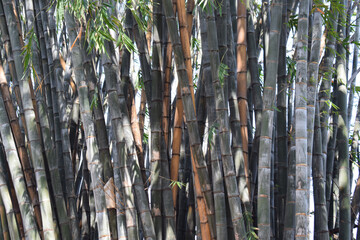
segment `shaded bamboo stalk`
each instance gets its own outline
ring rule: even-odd
[[[152,57],[152,63],[151,76],[152,80],[151,84],[151,110],[150,117],[151,139],[151,205],[156,237],[160,240],[164,238],[162,228],[163,225],[162,220],[162,210],[163,212],[162,203],[162,185],[161,152],[162,145],[161,140],[162,128],[161,130],[162,102],[162,91],[161,74],[162,52],[160,40],[162,33],[162,8],[161,1],[157,0],[153,2],[153,34]]]
[[[278,190],[275,195],[276,221],[276,238],[281,239],[283,238],[284,218],[286,200],[287,180],[287,173],[288,161],[287,157],[288,153],[288,146],[287,139],[288,141],[286,112],[287,96],[286,55],[287,25],[285,24],[287,21],[286,15],[287,9],[287,1],[283,1],[282,18],[282,22],[280,42],[279,62],[278,69],[277,106],[278,110],[276,114],[276,144],[275,142],[276,151],[275,152],[276,156],[274,164],[275,170],[274,176],[275,186],[279,186],[274,190]]]
[[[327,155],[328,143],[328,130],[327,126],[329,126],[329,115],[330,109],[329,102],[331,94],[331,84],[333,72],[332,68],[334,60],[335,54],[335,36],[332,34],[327,34],[327,39],[324,58],[323,56],[319,69],[320,73],[319,73],[322,79],[319,91],[319,103],[321,115],[320,122],[321,120],[322,140],[322,149],[325,155]],[[330,8],[331,16],[328,23],[327,29],[337,29],[337,24],[338,12],[336,8],[331,4]],[[327,189],[326,191],[328,196],[329,189],[328,180],[326,180],[327,184]],[[326,163],[328,166],[328,159]]]
[[[242,210],[240,196],[235,175],[233,175],[235,168],[232,157],[230,141],[229,122],[227,110],[224,97],[224,93],[222,89],[222,85],[220,81],[219,74],[220,61],[218,49],[218,44],[216,26],[213,11],[214,10],[210,8],[206,16],[208,32],[208,41],[210,56],[212,83],[214,89],[216,112],[217,120],[219,123],[219,127],[221,130],[219,133],[221,156],[223,163],[223,168],[225,181],[228,197],[232,222],[234,229],[234,234],[236,239],[246,239],[246,232]]]
[[[310,30],[312,35],[311,40],[311,46],[308,67],[308,75],[307,98],[307,150],[308,172],[309,183],[310,182],[311,174],[311,170],[313,166],[312,161],[313,155],[314,137],[314,133],[315,107],[317,100],[318,77],[320,58],[320,48],[322,33],[322,21],[321,10],[317,9],[313,14],[312,22],[312,26],[309,27],[309,32]],[[314,187],[314,195],[318,190]],[[321,187],[323,185],[316,185],[317,187]],[[321,0],[318,4],[322,4]],[[310,201],[310,198],[307,199]]]
[[[89,167],[91,175],[92,185],[92,189],[94,193],[97,227],[99,234],[99,238],[106,239],[110,239],[111,237],[109,221],[106,206],[105,192],[103,190],[103,164],[99,157],[99,152],[95,132],[95,127],[92,118],[90,107],[88,92],[88,88],[85,77],[83,65],[82,44],[81,40],[75,41],[78,34],[76,31],[77,25],[76,21],[73,15],[69,13],[69,10],[65,10],[65,16],[66,24],[68,25],[69,33],[70,45],[73,46],[72,51],[72,61],[74,66],[75,82],[78,87],[78,91],[80,104],[80,113],[83,124],[87,148],[86,156],[89,161]]]
[[[115,191],[116,212],[117,228],[117,238],[119,239],[124,238],[122,239],[127,239],[128,235],[127,226],[126,210],[127,202],[125,198],[123,183],[126,182],[121,180],[125,178],[122,174],[123,169],[121,169],[120,164],[120,153],[123,159],[127,159],[126,152],[125,143],[122,141],[122,145],[116,146],[115,136],[110,132],[109,134],[111,139],[112,149],[111,153],[113,161],[113,168]],[[132,234],[132,228],[134,233],[137,234],[138,229],[135,229],[137,225],[130,221],[136,220],[136,216],[134,219],[128,218],[130,224],[132,224],[129,233]],[[134,239],[138,239],[137,235],[132,235],[130,236]],[[123,149],[122,153],[117,151]],[[133,207],[133,212],[135,209]],[[131,189],[131,183],[130,186]],[[131,203],[134,201],[130,202]]]
[[[247,30],[246,15],[246,0],[237,0],[237,22],[236,57],[236,66],[237,90],[238,104],[240,116],[241,132],[243,150],[244,162],[244,167],[246,179],[247,189],[250,194],[250,177],[249,173],[248,152],[248,141],[247,118],[248,107],[247,98],[247,55],[246,51],[247,45],[246,36]]]
[[[10,240],[10,234],[9,230],[8,223],[6,216],[6,210],[2,199],[0,195],[0,210],[1,228],[1,233],[2,233],[0,237],[4,240]]]
[[[287,187],[287,191],[286,202],[284,219],[286,219],[286,221],[284,221],[284,225],[283,240],[292,239],[294,239],[295,235],[295,204],[296,196],[295,192],[296,162],[296,147],[292,146],[289,151],[288,160],[289,158],[289,163],[287,175],[287,180],[288,182]]]
[[[348,103],[348,127],[352,118],[353,106],[354,97],[355,89],[355,81],[352,81],[351,85],[350,86],[349,96]],[[360,16],[360,7],[358,3],[356,7],[357,9],[356,18],[355,29],[354,38],[354,42],[358,42],[359,40]],[[353,74],[356,72],[358,63],[359,47],[354,44],[353,56],[352,73]]]
[[[229,69],[228,74],[228,97],[230,112],[230,124],[232,136],[232,154],[234,159],[235,169],[240,196],[241,200],[245,205],[246,210],[250,211],[250,199],[249,190],[247,187],[245,171],[245,166],[243,153],[242,149],[241,128],[240,116],[238,102],[235,73],[236,69],[236,61],[234,51],[234,40],[231,21],[230,10],[228,10],[227,28],[228,40],[227,38],[228,45],[228,49],[227,54],[225,60],[225,64],[228,64]],[[230,7],[229,3],[227,7]]]
[[[7,116],[5,113],[5,109],[2,97],[0,97],[0,112],[4,113],[0,115],[0,131],[2,138],[6,155],[7,161],[9,168],[12,180],[14,184],[17,199],[19,203],[20,210],[22,218],[24,219],[23,224],[24,229],[25,237],[29,239],[40,239],[40,237],[36,224],[29,196],[26,191],[26,186],[24,178],[22,173],[20,161],[18,157],[12,132],[11,131],[9,121]],[[12,201],[8,199],[5,200],[3,194],[2,197],[4,199],[4,203],[8,203]],[[11,222],[8,220],[9,226]]]
[[[209,129],[212,133],[211,138],[209,135],[209,145],[210,159],[212,174],[212,182],[214,198],[215,209],[216,229],[216,235],[217,239],[227,239],[228,235],[227,230],[227,224],[225,196],[224,190],[223,177],[221,162],[219,158],[220,154],[219,140],[218,135],[219,133],[217,128],[216,130],[217,117],[216,119],[215,104],[214,91],[212,87],[211,79],[211,69],[208,67],[203,70],[203,75],[205,86],[205,90],[207,97],[207,105],[208,121]],[[203,65],[208,55],[203,53]],[[203,46],[203,50],[205,50],[204,45]]]
[[[58,156],[58,167],[63,161],[64,176],[60,176],[65,179],[65,195],[67,199],[67,207],[71,230],[71,234],[72,238],[79,238],[80,236],[79,221],[76,212],[76,199],[74,187],[74,178],[73,165],[71,159],[71,151],[68,127],[68,115],[66,112],[66,102],[63,89],[63,70],[60,62],[59,45],[57,41],[55,17],[51,12],[48,13],[49,27],[49,39],[51,50],[51,58],[53,62],[50,64],[54,67],[50,69],[53,75],[50,81],[52,92],[54,108],[54,119],[56,149],[59,149]],[[43,23],[46,18],[46,16],[43,16]]]
[[[30,153],[31,153],[38,190],[43,193],[39,195],[40,207],[42,219],[42,225],[45,230],[44,235],[45,239],[54,239],[53,215],[51,206],[49,190],[45,172],[44,159],[42,153],[42,148],[41,139],[39,133],[39,129],[37,129],[36,119],[36,115],[34,107],[30,97],[33,94],[27,76],[23,77],[24,69],[22,61],[23,57],[21,55],[22,41],[20,37],[20,30],[17,26],[11,27],[11,23],[17,23],[16,16],[12,7],[13,6],[11,1],[5,1],[4,10],[7,22],[10,24],[8,28],[11,43],[14,55],[17,77],[19,80],[20,90],[24,111],[25,119],[29,142],[31,148]]]
[[[47,53],[47,58],[49,69],[49,82],[46,83],[45,87],[50,93],[53,106],[53,113],[54,131],[53,135],[55,142],[56,162],[58,166],[60,173],[61,179],[61,183],[64,195],[67,201],[66,191],[65,176],[63,164],[61,133],[60,125],[59,108],[57,101],[56,88],[54,68],[53,53],[56,60],[58,58],[58,52],[56,48],[54,48],[55,52],[52,52],[52,48],[57,46],[54,38],[56,25],[54,16],[55,6],[51,7],[48,12],[45,10],[47,5],[47,0],[40,0],[39,3],[41,11],[41,17],[44,31],[44,35]],[[75,224],[71,224],[71,227],[76,226]],[[49,12],[49,18],[47,17]],[[50,34],[51,31],[54,34]],[[52,44],[50,43],[52,40]]]
[[[321,149],[322,145],[321,137],[320,118],[319,106],[316,102],[316,107],[314,131],[314,146],[313,155],[312,170],[314,189],[315,215],[315,223],[314,227],[316,239],[329,239],[328,222],[328,217],[326,204],[325,189],[325,159]]]
[[[24,171],[24,175],[28,192],[33,206],[36,219],[38,225],[41,226],[41,216],[38,197],[36,190],[36,184],[35,177],[33,171],[27,151],[25,147],[25,141],[19,123],[10,94],[8,84],[5,78],[4,72],[0,60],[0,90],[9,119],[17,149],[19,156],[20,161]]]
[[[3,153],[1,153],[1,157],[0,178],[0,191],[2,207],[2,218],[6,216],[6,219],[1,219],[2,223],[2,225],[8,225],[9,229],[8,227],[9,233],[8,231],[6,235],[4,231],[2,233],[4,237],[7,237],[7,239],[20,239],[20,235],[19,230],[17,224],[15,213],[13,210],[13,203],[11,198],[9,189],[7,184],[4,165],[6,161],[5,157]],[[3,151],[3,149],[0,150]]]
[[[307,112],[306,108],[307,90],[307,51],[306,47],[308,43],[308,29],[309,1],[307,0],[300,1],[299,12],[298,39],[296,48],[297,50],[296,69],[295,96],[295,135],[296,157],[296,180],[295,178],[296,190],[295,217],[295,239],[308,239],[308,216],[309,206],[308,195],[309,189],[308,166],[309,162],[307,156]]]
[[[9,71],[12,78],[12,81],[14,85],[14,89],[16,101],[19,107],[20,113],[20,117],[26,136],[27,134],[24,113],[21,98],[18,79],[17,78],[13,53],[10,41],[9,33],[7,24],[4,11],[4,7],[2,2],[0,2],[0,27],[2,34],[2,40],[7,57]]]
[[[360,104],[358,103],[357,109],[354,126],[352,143],[351,146],[351,157],[352,155],[354,160],[356,156],[357,158],[358,150],[359,133],[360,129]],[[353,198],[351,204],[351,219],[352,225],[351,229],[354,229],[355,219],[358,214],[360,205],[360,193],[359,195],[360,187],[360,178],[357,179],[355,190],[353,194]]]
[[[351,224],[350,201],[350,180],[349,157],[349,149],[348,145],[349,141],[347,122],[348,124],[347,97],[347,78],[346,59],[343,58],[346,52],[345,48],[340,44],[338,43],[337,47],[336,68],[338,88],[337,94],[338,96],[338,101],[339,113],[338,124],[337,145],[339,153],[339,157],[338,161],[339,167],[339,199],[340,203],[339,208],[339,239],[350,239],[351,235]],[[339,25],[338,30],[340,41],[344,41],[346,32],[346,26]],[[346,12],[340,12],[339,19],[343,24],[346,20]],[[339,2],[346,7],[348,1],[346,0]]]
[[[271,18],[272,20],[270,26],[269,42],[270,46],[269,46],[266,58],[266,65],[267,73],[265,77],[265,82],[263,98],[264,106],[261,121],[261,130],[259,148],[258,184],[258,192],[257,215],[258,225],[259,229],[258,236],[262,239],[270,239],[271,235],[270,220],[270,191],[271,159],[271,152],[274,110],[276,80],[276,76],[278,67],[278,60],[280,41],[280,37],[282,5],[280,1],[274,1],[271,10]]]
[[[251,78],[252,99],[254,104],[255,118],[255,129],[256,127],[252,150],[250,156],[250,166],[249,166],[251,174],[251,198],[252,200],[254,195],[255,189],[255,184],[257,177],[258,152],[259,148],[259,142],[261,127],[261,117],[263,104],[261,86],[259,80],[258,61],[257,52],[257,48],[255,40],[255,32],[253,22],[253,17],[249,13],[247,24],[247,49],[249,69]]]
[[[200,145],[200,137],[198,133],[198,126],[195,115],[195,108],[189,85],[189,80],[186,69],[183,51],[181,47],[180,40],[172,6],[171,1],[168,0],[163,2],[163,6],[171,40],[175,57],[175,62],[176,64],[178,77],[180,82],[182,99],[185,113],[187,126],[189,127],[189,136],[192,155],[193,170],[195,174],[195,188],[198,194],[200,192],[203,194],[206,205],[202,210],[202,214],[206,213],[207,217],[213,219],[214,209],[210,184],[209,176]],[[210,224],[214,222],[213,220],[209,220]],[[208,226],[208,222],[204,224]],[[207,231],[210,231],[209,226]],[[210,235],[210,232],[206,233]]]
[[[35,86],[37,90],[35,93],[36,95],[37,108],[39,116],[39,119],[44,147],[46,157],[50,171],[50,176],[55,199],[56,210],[61,232],[62,237],[68,240],[71,236],[70,228],[66,210],[65,203],[62,191],[61,185],[57,184],[62,181],[61,180],[57,165],[54,160],[55,153],[54,148],[53,141],[51,133],[50,124],[47,113],[47,108],[44,101],[41,89],[41,85],[43,80],[43,76],[42,71],[40,64],[40,58],[39,51],[36,50],[37,46],[35,41],[32,42],[33,53],[32,54],[32,62],[34,69],[37,74],[38,79],[35,79]],[[31,1],[28,1],[26,4],[27,11],[26,12],[28,20],[27,23],[28,29],[33,29],[34,33],[37,33],[37,28],[35,28],[35,19],[33,6]]]
[[[181,45],[184,55],[185,66],[187,71],[188,77],[191,96],[194,104],[195,104],[195,99],[193,83],[192,78],[192,68],[191,61],[190,44],[191,30],[189,25],[190,18],[189,14],[186,14],[185,0],[175,0],[172,4],[177,3],[173,7],[174,14],[178,13],[178,18],[180,34],[180,39]],[[178,177],[179,162],[179,158],[181,139],[181,127],[183,119],[183,108],[181,95],[180,90],[178,85],[176,107],[174,126],[174,132],[173,153],[171,163],[171,179],[176,181]],[[178,191],[178,187],[174,186],[172,190],[173,194],[173,198],[175,199]],[[174,200],[174,204],[177,202]],[[196,112],[196,106],[195,109]]]
[[[111,120],[116,123],[115,132],[116,141],[119,142],[123,141],[122,136],[118,134],[121,125],[123,128],[125,141],[128,152],[128,157],[126,160],[129,167],[134,170],[129,174],[131,178],[131,184],[133,185],[135,194],[135,201],[137,205],[137,208],[140,213],[140,218],[145,236],[150,239],[155,239],[155,233],[153,221],[149,209],[148,200],[143,187],[143,182],[140,175],[140,169],[135,147],[134,145],[134,141],[130,125],[129,117],[123,92],[119,90],[119,97],[117,91],[117,81],[120,79],[117,65],[105,54],[103,54],[102,59],[105,72],[106,85],[109,101],[111,101],[110,108]],[[112,42],[105,42],[105,48],[108,54],[113,54],[115,50]],[[119,112],[119,108],[121,113],[120,117],[115,114]],[[122,65],[125,69],[124,63],[124,59]]]

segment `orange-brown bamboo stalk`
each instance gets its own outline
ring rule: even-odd
[[[189,33],[187,30],[187,22],[185,8],[185,0],[176,0],[172,2],[177,4],[173,8],[178,10],[178,16],[180,29],[180,33],[182,48],[184,53],[185,61],[189,82],[191,93],[192,98],[195,108],[195,101],[193,85],[192,78],[192,71],[190,49],[190,44]],[[177,95],[178,98],[176,104],[174,128],[173,153],[171,163],[171,179],[176,182],[178,178],[179,160],[180,155],[181,135],[182,130],[181,128],[183,117],[183,107],[181,97],[179,101],[180,90],[178,86]],[[176,198],[178,190],[177,185],[172,188],[174,202],[174,206],[176,206]]]
[[[236,47],[237,51],[236,53],[237,57],[237,89],[238,103],[240,116],[241,132],[243,149],[245,173],[247,187],[250,194],[249,162],[248,164],[248,141],[247,118],[248,107],[247,100],[247,62],[246,49],[247,45],[246,40],[246,0],[238,0],[237,19],[237,43]]]
[[[146,97],[145,90],[143,87],[141,90],[141,100],[139,114],[139,126],[140,130],[141,138],[143,138],[144,132],[145,115],[146,101]]]
[[[131,128],[134,138],[137,153],[139,161],[140,166],[144,166],[144,159],[142,143],[142,135],[140,130],[139,121],[137,115],[136,107],[135,102],[135,98],[133,88],[131,82],[129,85],[130,101],[131,101],[130,114],[130,120]],[[142,178],[145,184],[146,180],[146,173],[142,168],[141,170]]]
[[[192,78],[192,67],[191,63],[190,42],[190,34],[191,28],[188,27],[188,18],[192,22],[192,17],[187,17],[186,13],[185,0],[177,0],[176,5],[178,12],[178,16],[180,31],[180,38],[185,60],[185,64],[187,72],[189,83],[190,91],[193,103],[195,109],[195,100],[193,83]],[[211,239],[215,237],[215,233],[213,232],[214,228],[209,221],[208,216],[209,211],[202,194],[199,178],[196,167],[193,154],[191,151],[191,156],[194,175],[196,198],[198,206],[200,221],[201,234],[203,239]],[[177,161],[178,162],[172,161],[172,165],[171,172],[175,174],[172,177],[172,179],[178,180],[179,158],[180,154],[181,134],[181,125],[175,125],[174,134],[173,151],[175,144],[180,144],[174,148],[178,149],[175,156]],[[176,197],[178,189],[177,188],[173,189],[174,204],[176,204]],[[182,118],[183,114],[175,116],[181,119],[176,119],[178,123],[182,122]],[[181,105],[181,110],[179,105],[178,113],[183,113],[182,104]],[[175,130],[178,129],[179,135],[175,136]],[[180,95],[179,86],[178,88],[178,96]],[[176,137],[177,141],[175,142]]]
[[[176,1],[177,7],[179,24],[180,32],[180,38],[183,51],[185,60],[185,64],[187,71],[192,99],[195,107],[195,100],[193,83],[192,78],[192,68],[191,61],[190,40],[190,33],[187,20],[185,4],[185,0],[178,0]]]
[[[170,177],[173,181],[177,181],[178,179],[179,162],[180,156],[181,136],[182,132],[183,110],[183,106],[182,99],[180,91],[180,87],[178,85],[177,92],[176,107],[175,111],[174,122],[174,134],[172,146],[172,156],[170,170]],[[172,189],[174,205],[175,208],[177,203],[177,198],[178,188],[175,184]]]

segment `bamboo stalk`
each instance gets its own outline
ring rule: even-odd
[[[131,184],[133,185],[135,194],[135,201],[137,205],[137,208],[140,213],[140,219],[142,224],[145,238],[155,239],[155,233],[153,221],[149,209],[148,200],[143,187],[143,182],[141,178],[139,164],[134,144],[134,141],[130,126],[129,117],[125,101],[122,87],[120,87],[119,96],[118,96],[116,84],[120,78],[115,63],[105,55],[103,53],[103,65],[105,70],[106,86],[109,100],[111,98],[110,112],[112,121],[115,121],[117,127],[114,128],[117,143],[123,141],[122,136],[118,134],[119,126],[123,127],[125,141],[128,151],[128,159],[126,159],[128,165],[133,171],[129,175],[131,178]],[[105,48],[109,55],[115,51],[112,43],[106,42]],[[119,109],[123,117],[120,117],[116,115]],[[124,62],[124,58],[123,60],[122,67],[126,68],[123,64],[129,64],[129,62]]]
[[[4,72],[0,60],[0,89],[2,97],[3,98],[5,107],[10,120],[10,123],[14,137],[15,142],[21,163],[24,170],[24,175],[27,187],[31,201],[33,206],[36,219],[38,225],[41,226],[41,216],[38,197],[36,190],[36,182],[32,167],[25,146],[25,141],[21,131],[14,107],[10,95],[8,84],[5,78]]]
[[[339,154],[339,199],[340,203],[339,208],[339,239],[350,239],[351,235],[351,224],[350,201],[350,194],[349,153],[348,145],[349,141],[347,122],[348,124],[347,115],[347,76],[346,61],[343,57],[345,53],[345,49],[342,45],[338,43],[337,48],[336,66],[338,89],[337,93],[338,97],[339,116],[338,121],[339,121],[338,130],[337,143]],[[344,41],[345,37],[346,26],[340,25],[338,28],[340,41]],[[346,21],[346,12],[340,12],[339,19],[342,23]],[[346,7],[348,1],[346,0],[339,2]]]
[[[1,227],[1,234],[0,238],[4,240],[10,240],[10,234],[8,226],[8,223],[6,217],[6,211],[5,207],[3,203],[2,197],[0,195],[0,209]]]
[[[288,137],[287,130],[286,107],[287,102],[286,99],[287,93],[286,58],[287,26],[284,22],[287,22],[287,8],[286,1],[283,1],[282,18],[283,23],[281,29],[278,74],[278,84],[277,105],[278,111],[276,117],[276,126],[275,161],[274,165],[275,169],[274,179],[276,188],[275,196],[276,220],[277,225],[276,230],[276,239],[283,239],[284,216],[285,212],[286,196],[287,185],[288,149],[287,143]]]
[[[58,161],[59,167],[62,161],[64,164],[64,172],[65,176],[61,176],[65,179],[65,190],[67,201],[67,207],[71,230],[72,238],[80,238],[79,220],[76,214],[76,198],[74,190],[74,176],[71,158],[71,152],[69,134],[67,127],[68,127],[68,116],[66,112],[66,102],[63,89],[63,70],[60,61],[59,48],[57,40],[55,18],[51,11],[48,13],[49,25],[49,39],[51,50],[52,67],[49,69],[53,71],[53,76],[50,82],[53,96],[55,124],[55,138],[56,146],[59,150]],[[43,18],[43,23],[46,18],[45,15]],[[55,102],[57,103],[55,107]]]
[[[250,186],[249,164],[248,159],[248,141],[247,118],[248,107],[247,98],[247,55],[246,50],[247,46],[246,37],[247,33],[246,18],[246,0],[237,0],[237,33],[236,52],[236,56],[237,90],[238,104],[240,116],[241,133],[244,161],[244,166],[247,188],[250,194]]]
[[[208,218],[213,218],[214,211],[213,210],[213,203],[208,172],[206,168],[206,164],[200,148],[200,138],[198,134],[198,127],[195,115],[195,110],[192,96],[189,85],[189,80],[186,69],[184,59],[183,51],[181,47],[180,40],[177,30],[178,29],[175,21],[171,1],[168,0],[163,2],[163,5],[167,23],[175,57],[175,61],[177,68],[178,77],[180,81],[182,100],[185,112],[187,125],[190,129],[189,132],[191,149],[193,158],[192,162],[195,179],[195,188],[198,194],[204,194],[204,198],[206,205],[200,205],[204,208],[199,212],[203,214],[206,213]],[[208,231],[206,232],[207,236],[210,236],[210,227],[207,227]],[[202,221],[204,226],[209,226],[206,222]],[[210,224],[214,222],[213,220],[209,220]]]
[[[26,191],[26,186],[24,178],[22,173],[20,161],[18,157],[12,132],[11,131],[9,122],[8,118],[6,114],[0,114],[0,131],[2,138],[5,151],[10,172],[12,180],[14,184],[17,200],[19,203],[20,210],[23,221],[23,225],[24,229],[25,237],[29,239],[40,239],[32,209],[29,196]],[[6,113],[2,97],[0,97],[0,113]],[[11,199],[5,199],[3,194],[2,197],[3,201],[4,199],[4,203],[11,204]],[[8,220],[9,226],[11,222]],[[7,209],[8,212],[11,209]],[[13,239],[13,236],[10,237]],[[0,191],[2,193],[4,191]]]
[[[325,160],[322,151],[321,146],[322,148],[320,120],[319,106],[317,102],[316,107],[314,137],[314,146],[313,155],[312,170],[314,185],[314,191],[315,213],[315,223],[314,227],[315,233],[315,238],[324,240],[329,239],[328,223],[328,217],[326,205],[325,188]]]
[[[296,157],[296,193],[295,216],[296,227],[295,228],[295,239],[307,239],[308,233],[308,213],[309,209],[308,194],[309,189],[308,168],[309,163],[306,152],[307,152],[307,118],[306,103],[305,99],[307,99],[307,49],[303,46],[307,46],[308,42],[308,26],[309,4],[308,0],[300,1],[299,11],[299,24],[297,48],[296,72],[295,93],[295,135]]]
[[[266,60],[266,68],[267,72],[265,78],[265,82],[263,98],[264,103],[262,116],[261,119],[261,130],[259,148],[258,182],[258,192],[257,215],[258,225],[259,229],[258,236],[262,239],[268,239],[271,237],[270,222],[270,183],[271,152],[273,124],[274,110],[273,108],[274,104],[276,81],[276,76],[278,65],[278,55],[280,40],[281,18],[282,6],[281,1],[274,1],[271,10],[271,20],[269,38],[270,38]]]
[[[37,129],[38,124],[34,125],[37,121],[35,110],[32,102],[30,99],[32,91],[29,83],[26,78],[23,77],[24,72],[21,54],[22,41],[20,37],[20,30],[17,26],[11,27],[13,23],[16,24],[17,17],[14,13],[12,7],[13,6],[11,1],[5,1],[4,7],[6,19],[9,24],[9,32],[10,40],[14,54],[17,77],[19,79],[20,91],[24,108],[25,121],[27,126],[29,142],[31,149],[30,151],[32,158],[37,186],[41,194],[39,195],[41,215],[42,217],[42,227],[47,230],[43,232],[45,238],[54,239],[54,228],[52,220],[53,218],[48,185],[45,172],[44,161],[41,151],[42,147],[39,133],[39,129]]]
[[[98,145],[96,140],[95,129],[91,113],[88,93],[88,89],[84,73],[84,69],[82,65],[83,61],[82,48],[81,40],[76,41],[77,31],[76,33],[77,25],[73,15],[69,13],[69,10],[65,10],[65,18],[69,31],[70,45],[73,46],[72,51],[72,59],[74,66],[75,79],[74,79],[78,89],[80,104],[80,113],[83,123],[87,148],[86,156],[89,161],[89,166],[92,182],[92,189],[94,193],[97,227],[99,234],[99,239],[111,239],[110,228],[106,205],[105,193],[103,189],[103,164],[99,157]]]
[[[235,169],[232,157],[230,141],[229,122],[222,86],[219,75],[220,61],[218,49],[218,44],[216,26],[213,12],[211,14],[211,7],[206,16],[208,32],[208,41],[210,56],[212,83],[214,90],[216,110],[216,114],[219,124],[220,131],[219,134],[221,154],[225,181],[230,209],[231,216],[234,229],[234,234],[236,239],[246,239],[246,232],[242,210],[239,191],[238,188],[236,178],[233,174]]]
[[[9,239],[20,239],[19,229],[18,228],[15,213],[13,210],[13,205],[6,179],[4,165],[6,160],[4,155],[2,153],[1,156],[0,178],[0,191],[1,199],[5,199],[3,200],[5,201],[1,200],[2,206],[2,218],[6,216],[6,218],[2,220],[2,225],[4,220],[4,223],[8,224],[9,229],[8,227],[9,232],[6,233],[8,234],[2,233]],[[3,149],[0,150],[3,151]]]

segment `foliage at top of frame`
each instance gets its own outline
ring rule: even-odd
[[[132,40],[128,36],[124,27],[125,11],[126,8],[130,9],[135,20],[141,30],[145,30],[147,27],[147,23],[151,21],[151,11],[149,7],[151,0],[139,0],[117,1],[77,0],[58,0],[56,6],[56,17],[58,28],[63,21],[66,10],[69,10],[80,24],[79,31],[85,30],[85,38],[88,42],[88,51],[92,51],[94,49],[104,52],[106,41],[116,42],[116,46],[124,46],[130,51],[135,51],[135,47]],[[111,34],[112,32],[116,34]]]

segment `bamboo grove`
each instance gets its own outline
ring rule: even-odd
[[[112,0],[0,0],[0,239],[147,239],[167,240],[176,239],[244,239],[360,239],[358,228],[360,215],[359,141],[360,117],[359,87],[357,83],[359,46],[360,6],[358,0],[151,0],[116,1]]]

